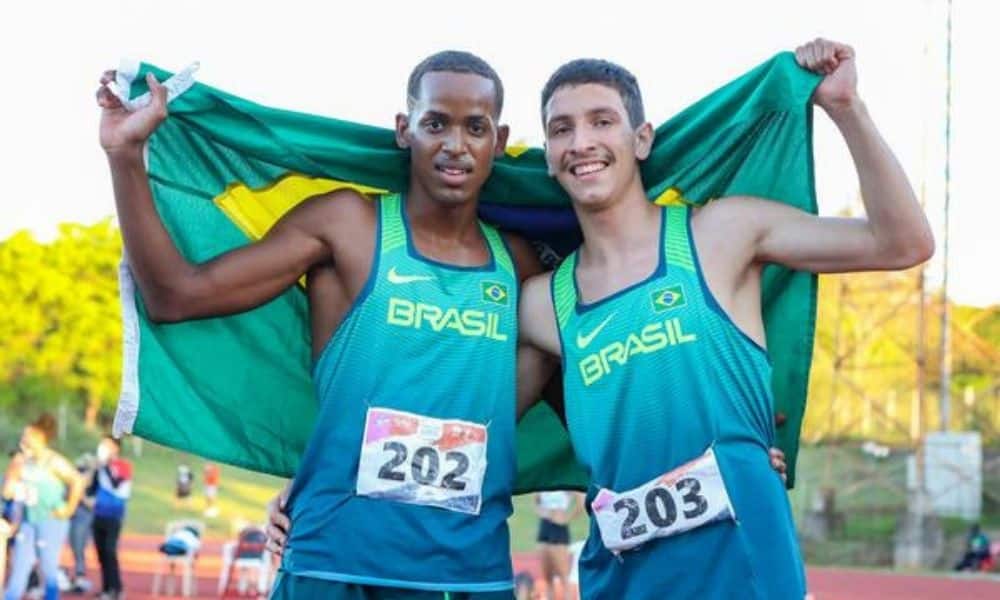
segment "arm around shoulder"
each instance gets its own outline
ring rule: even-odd
[[[519,419],[538,400],[543,390],[558,369],[560,352],[554,322],[551,299],[547,291],[551,273],[540,273],[523,282],[519,306],[519,334],[517,388],[517,415]]]
[[[552,272],[545,272],[526,279],[522,286],[519,308],[519,331],[521,343],[533,346],[555,357],[561,357],[561,351],[555,313],[550,289]]]

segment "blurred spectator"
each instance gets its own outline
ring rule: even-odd
[[[0,549],[0,586],[6,578],[6,572],[8,548],[13,546],[15,534],[23,518],[24,508],[24,487],[21,481],[21,471],[23,467],[23,455],[17,450],[12,450],[9,455],[9,461],[0,490],[0,501],[2,501],[2,514],[0,514],[0,541],[3,545]]]
[[[176,493],[176,498],[178,503],[182,505],[187,505],[191,496],[193,483],[193,475],[191,470],[185,463],[177,466]]]
[[[538,534],[539,556],[547,597],[559,600],[565,600],[570,564],[569,545],[570,541],[569,522],[583,511],[583,494],[574,494],[562,491],[536,493],[536,511],[540,518]]]
[[[570,560],[570,569],[566,589],[566,600],[580,600],[579,587],[579,560],[586,540],[581,540],[571,544],[569,548]]]
[[[85,491],[70,520],[68,540],[74,559],[74,576],[72,580],[72,592],[83,593],[90,591],[91,585],[86,576],[85,549],[91,537],[93,520],[94,494],[94,476],[96,468],[96,458],[91,454],[87,453],[79,457],[76,462],[76,468],[84,482]]]
[[[982,563],[990,559],[990,540],[982,531],[979,524],[975,523],[970,529],[968,536],[966,550],[964,556],[954,568],[957,571],[969,570],[978,571]]]
[[[210,517],[214,517],[218,515],[217,498],[219,484],[221,475],[219,466],[214,463],[209,462],[204,465],[203,473],[206,507],[204,511],[205,516]]]
[[[3,506],[2,518],[9,524],[9,535],[13,536],[23,519],[24,513],[25,487],[21,478],[24,462],[24,455],[18,450],[14,450],[9,454],[10,461],[4,475],[2,492]]]
[[[18,478],[23,486],[25,512],[23,520],[15,536],[10,577],[5,594],[5,600],[21,600],[37,559],[44,576],[45,600],[53,600],[59,598],[58,564],[60,551],[66,540],[70,519],[83,493],[83,481],[72,464],[64,457],[49,447],[57,429],[55,419],[46,413],[23,430],[20,444],[21,464],[19,477],[5,477],[4,496],[8,497],[16,493],[13,488]]]
[[[515,589],[515,600],[534,600],[535,596],[535,590],[534,581],[530,573],[522,571],[516,574],[514,579]]]
[[[266,551],[267,535],[263,527],[253,526],[244,526],[239,529],[236,540],[227,542],[222,548],[222,566],[218,589],[220,597],[228,597],[234,592],[241,596],[245,595],[249,587],[247,576],[249,571],[256,570],[258,595],[262,597],[266,596],[269,588],[271,571],[271,555]]]
[[[98,445],[97,452],[98,467],[95,478],[95,500],[93,526],[93,533],[102,575],[102,599],[116,600],[122,596],[122,584],[118,556],[118,543],[125,514],[127,502],[131,495],[132,475],[132,466],[129,461],[120,457],[120,446],[118,440],[106,435]]]
[[[159,547],[160,552],[169,556],[179,556],[196,553],[200,549],[201,541],[201,534],[197,527],[185,525],[171,532],[163,543]]]

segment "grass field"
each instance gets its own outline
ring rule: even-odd
[[[799,523],[821,489],[826,486],[837,487],[836,507],[845,513],[844,531],[824,544],[805,544],[806,557],[814,564],[864,565],[874,555],[883,556],[890,551],[897,516],[904,506],[905,456],[893,454],[884,459],[872,459],[854,446],[803,447],[799,458],[797,487],[790,494],[794,514]],[[205,522],[210,536],[229,536],[244,523],[264,522],[266,503],[285,482],[281,479],[222,465],[218,517],[203,517],[204,500],[201,476],[205,460],[146,442],[138,445],[130,438],[123,445],[123,455],[135,463],[133,498],[130,502],[126,530],[134,533],[161,534],[167,521],[179,518],[199,518]],[[510,520],[513,550],[519,552],[534,549],[537,524],[531,495],[514,499],[514,513]],[[194,492],[188,505],[179,505],[174,498],[176,471],[179,464],[188,464],[195,476]],[[69,458],[94,447],[96,437],[77,428],[72,428],[60,446]],[[987,503],[982,521],[986,529],[1000,534],[1000,507]],[[961,536],[969,524],[961,519],[943,519],[946,535]],[[573,539],[582,539],[587,533],[587,518],[582,516],[571,525]],[[1000,489],[1000,478],[984,479],[984,489]],[[3,432],[1,442],[9,446],[14,443],[13,430]]]
[[[142,457],[135,457],[126,445],[125,456],[133,460],[135,466],[133,498],[129,504],[126,530],[138,533],[162,533],[166,521],[178,518],[198,518],[204,520],[210,535],[229,535],[243,523],[264,522],[266,504],[285,483],[282,479],[222,465],[218,500],[219,516],[206,519],[202,514],[205,507],[201,474],[206,460],[149,443],[142,443]],[[188,464],[195,476],[195,484],[188,505],[179,505],[175,498],[176,467],[181,464]]]

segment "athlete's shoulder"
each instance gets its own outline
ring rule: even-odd
[[[282,217],[278,224],[289,222],[312,227],[326,228],[332,226],[347,230],[352,228],[364,230],[366,224],[373,224],[375,212],[374,201],[353,189],[340,189],[309,197],[297,205]]]
[[[751,252],[754,245],[759,241],[773,217],[773,208],[783,206],[776,202],[752,196],[730,196],[713,200],[700,207],[692,208],[691,219],[691,230],[701,255],[703,252],[744,255]]]
[[[803,212],[795,208],[774,200],[753,196],[738,195],[719,198],[711,201],[702,206],[692,208],[692,224],[711,223],[712,228],[723,227],[750,231],[763,228],[778,215],[786,214],[790,211],[797,212]]]
[[[376,246],[377,215],[374,201],[354,190],[341,189],[309,197],[287,213],[277,222],[268,235],[277,235],[283,231],[301,232],[308,236],[322,241],[333,254],[324,258],[338,264],[338,270],[346,265],[357,264],[362,271],[366,269]]]
[[[538,302],[551,304],[550,288],[553,275],[553,271],[543,271],[524,280],[522,286],[521,299],[522,303],[536,303]]]
[[[311,196],[298,205],[311,207],[315,210],[361,210],[365,209],[372,210],[377,197],[367,196],[354,189],[348,188],[342,188]]]

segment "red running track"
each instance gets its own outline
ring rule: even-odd
[[[882,571],[834,568],[808,568],[810,590],[818,600],[951,600],[1000,599],[1000,574],[984,575],[950,576],[946,574],[938,576],[902,574]],[[150,594],[153,576],[159,565],[160,558],[156,549],[161,540],[158,536],[129,535],[123,538],[121,544],[121,559],[128,600],[143,600],[154,597]],[[222,540],[206,540],[197,564],[197,598],[214,598],[221,566]],[[514,556],[515,570],[526,570],[537,576],[538,564],[535,554],[523,553]],[[100,578],[94,553],[91,547],[88,551],[88,575],[95,584],[99,584]],[[64,554],[62,565],[72,564],[68,549]]]

